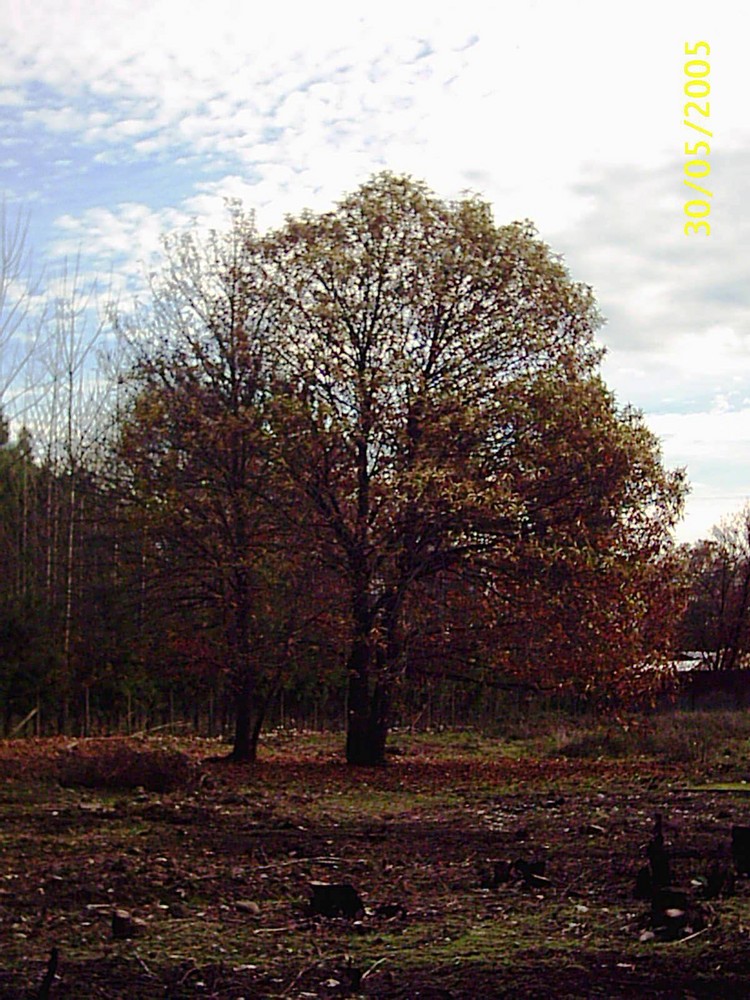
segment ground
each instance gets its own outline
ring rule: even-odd
[[[0,741],[0,999],[44,997],[40,990],[53,946],[60,955],[49,998],[112,999],[377,997],[389,1000],[490,1000],[495,997],[732,997],[750,995],[750,880],[740,877],[709,899],[704,880],[713,863],[731,870],[731,826],[750,825],[750,745],[745,730],[713,724],[707,737],[665,741],[639,736],[636,751],[616,734],[509,741],[462,734],[396,734],[392,744],[400,751],[383,769],[350,769],[341,760],[341,735],[269,734],[252,768],[215,759],[224,747],[202,740]],[[650,903],[634,898],[635,875],[644,864],[656,813],[662,814],[674,885],[688,896],[684,926],[672,936],[653,930]],[[333,918],[309,913],[310,882],[351,883],[362,898],[365,913]],[[166,763],[156,776],[145,768],[142,781],[156,790],[122,787],[138,780],[138,762],[161,754]],[[125,938],[113,936],[113,911],[120,908],[134,918]],[[546,862],[543,877],[526,880],[510,862]],[[125,760],[132,782],[115,773],[118,759]]]

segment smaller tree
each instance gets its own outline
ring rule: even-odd
[[[712,531],[710,539],[698,541],[688,552],[688,569],[690,584],[689,598],[681,628],[681,644],[686,651],[700,652],[704,665],[713,670],[732,670],[741,668],[750,649],[750,504],[738,513],[724,520]]]
[[[151,597],[175,601],[183,610],[190,609],[203,628],[220,632],[236,695],[235,758],[253,759],[258,726],[251,716],[257,699],[259,670],[253,636],[262,554],[268,535],[268,508],[259,501],[268,485],[264,422],[267,388],[263,304],[251,291],[258,268],[249,251],[254,239],[252,221],[237,214],[230,234],[224,239],[214,235],[204,248],[190,234],[167,244],[167,263],[160,284],[154,287],[153,309],[131,328],[129,340],[136,357],[130,374],[131,398],[123,419],[119,458],[128,478],[128,499],[151,543],[149,555]]]
[[[168,242],[166,271],[154,289],[153,307],[128,331],[134,359],[129,378],[130,399],[124,411],[118,457],[125,474],[125,499],[146,539],[151,625],[194,642],[203,633],[223,656],[236,707],[233,759],[253,761],[266,710],[294,656],[291,651],[310,619],[320,617],[327,605],[325,598],[309,608],[310,594],[320,599],[325,593],[318,580],[324,571],[320,558],[291,531],[287,501],[272,462],[269,416],[273,388],[269,344],[268,303],[252,220],[236,210],[227,236],[212,235],[205,244],[190,234]]]

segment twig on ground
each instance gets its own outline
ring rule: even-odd
[[[298,857],[290,860],[274,862],[274,863],[254,867],[252,871],[260,871],[283,867],[292,866],[306,862],[322,864],[341,864],[345,863],[345,859],[331,856],[324,856],[320,857]],[[358,859],[351,863],[364,863],[364,859]]]
[[[176,721],[140,730],[136,732],[129,734],[129,739],[138,738],[167,729],[173,729],[186,728],[190,723],[184,722]]]
[[[141,957],[136,949],[134,949],[133,952],[137,962],[142,968],[145,972],[150,978],[157,978],[154,974],[150,969],[144,959]]]
[[[375,971],[375,969],[388,960],[386,957],[382,957],[375,961],[363,974],[360,981],[362,981]]]
[[[179,981],[178,986],[183,986],[187,981],[190,977],[196,974],[200,971],[197,966],[194,965],[186,971]]]
[[[705,927],[683,938],[679,938],[667,943],[670,944],[681,944],[691,940],[707,932],[711,928]]]

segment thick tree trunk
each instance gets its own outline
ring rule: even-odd
[[[365,600],[355,607],[355,618],[358,628],[348,662],[349,683],[348,696],[349,711],[346,752],[348,764],[360,766],[378,766],[386,763],[386,746],[391,714],[391,699],[395,672],[399,664],[402,650],[399,639],[399,620],[402,598],[398,592],[393,592],[380,602],[379,625],[383,634],[379,643],[375,648],[372,633],[374,623],[371,614],[356,613],[365,606]]]
[[[243,682],[237,692],[234,746],[229,758],[234,761],[251,763],[256,760],[259,739],[268,709],[278,691],[278,684],[274,684],[264,692],[260,690],[254,670],[251,664],[246,668]]]
[[[348,720],[346,751],[347,763],[357,766],[380,766],[386,762],[386,744],[390,720],[391,693],[388,672],[389,665],[381,655],[375,656],[376,674],[372,677],[373,658],[370,646],[363,636],[353,643],[349,659]]]
[[[371,711],[364,718],[350,719],[347,735],[346,751],[347,763],[354,766],[375,767],[385,764],[385,750],[388,731],[388,726]],[[373,699],[369,699],[371,709]]]

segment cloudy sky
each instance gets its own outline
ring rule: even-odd
[[[324,209],[380,168],[413,174],[446,198],[470,189],[492,202],[498,223],[531,218],[543,239],[563,255],[574,278],[594,286],[604,317],[605,376],[620,398],[641,407],[663,442],[665,461],[687,467],[693,490],[679,537],[695,539],[750,498],[750,293],[746,252],[750,241],[750,121],[748,117],[744,4],[737,2],[595,2],[567,0],[340,3],[253,3],[243,0],[0,0],[0,190],[9,211],[30,210],[29,242],[51,275],[62,260],[80,256],[83,271],[99,275],[126,300],[153,265],[161,234],[190,224],[225,225],[224,197],[240,197],[264,228],[303,208]],[[685,43],[708,42],[710,95],[688,114],[710,137],[684,124]],[[708,201],[711,233],[684,234],[684,203],[691,198]],[[685,164],[699,157],[710,164],[705,197],[683,185]],[[684,144],[707,141],[711,151],[687,157]]]

